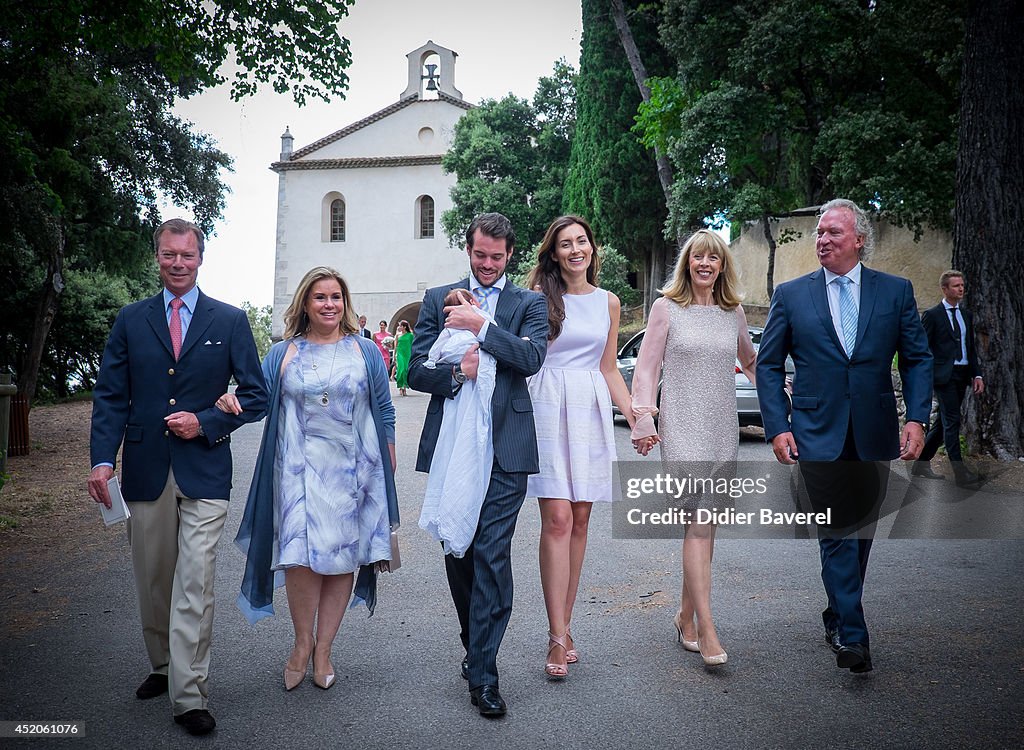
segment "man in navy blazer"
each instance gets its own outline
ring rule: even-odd
[[[858,673],[872,670],[868,632],[861,603],[871,541],[871,523],[884,496],[889,461],[897,457],[908,461],[916,459],[922,448],[930,406],[932,359],[909,280],[865,268],[861,262],[873,249],[873,231],[867,215],[852,201],[837,199],[823,205],[817,227],[816,250],[822,269],[780,285],[774,293],[758,353],[757,388],[766,436],[779,462],[793,465],[799,458],[801,474],[815,511],[831,510],[832,524],[818,529],[823,582],[829,603],[822,615],[826,641],[836,655],[837,666]],[[903,383],[907,420],[901,434],[890,371],[896,353]],[[791,407],[784,390],[786,355],[795,361]]]
[[[962,459],[959,436],[961,405],[969,387],[979,396],[985,389],[976,353],[973,314],[962,306],[965,284],[962,272],[948,269],[940,278],[943,301],[922,313],[922,321],[934,359],[934,392],[939,405],[939,418],[927,433],[924,448],[913,469],[914,475],[938,479],[944,478],[930,469],[929,463],[943,443],[952,466],[956,483],[962,487],[975,488],[982,478],[966,468]]]
[[[543,295],[517,287],[504,274],[514,248],[515,235],[509,220],[499,213],[477,215],[466,232],[471,278],[427,290],[417,320],[408,377],[411,388],[432,394],[419,445],[416,470],[429,472],[446,401],[454,397],[465,380],[476,378],[479,356],[475,348],[457,366],[431,369],[424,366],[430,349],[443,327],[469,330],[477,335],[480,348],[494,356],[497,365],[492,407],[493,466],[474,541],[462,558],[445,555],[446,574],[461,626],[461,639],[466,651],[461,673],[469,682],[472,702],[486,718],[505,715],[507,707],[499,692],[496,657],[512,608],[511,543],[519,510],[525,498],[527,475],[539,471],[534,418],[526,378],[539,370],[546,354],[548,327],[547,306]],[[494,326],[466,307],[443,307],[444,296],[455,287],[469,289],[494,317]]]
[[[209,657],[214,605],[215,548],[225,522],[232,475],[229,433],[264,412],[268,397],[252,333],[245,312],[205,296],[195,285],[204,250],[204,235],[198,227],[179,218],[162,223],[153,236],[163,290],[155,296],[124,307],[118,314],[107,342],[93,396],[91,435],[92,470],[87,484],[94,501],[111,505],[107,487],[122,443],[122,492],[131,512],[128,529],[144,636],[152,672],[135,692],[139,699],[152,698],[169,691],[175,721],[192,734],[207,734],[216,724],[207,708]],[[214,407],[218,397],[226,392],[232,376],[237,384],[236,396],[243,410],[240,415],[227,414]]]

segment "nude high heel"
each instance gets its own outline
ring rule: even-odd
[[[286,662],[284,669],[284,684],[287,692],[296,688],[304,680],[309,663],[312,659],[313,650],[311,649],[308,659],[302,670],[293,670],[288,667]]]
[[[683,626],[680,618],[681,614],[678,611],[674,618],[673,623],[677,631],[677,641],[682,643],[684,650],[691,652],[698,653],[700,652],[698,641],[692,641],[686,640],[683,636]]]
[[[328,664],[330,671],[325,673],[319,673],[315,671],[315,660],[314,665],[313,681],[316,686],[324,690],[328,689],[334,684],[336,677],[333,665],[329,659]]]
[[[549,631],[549,645],[547,655],[548,661],[545,666],[545,672],[548,678],[552,680],[564,680],[568,673],[567,666],[550,661],[551,655],[553,650],[560,647],[567,652],[565,634],[559,637]]]
[[[700,648],[698,640],[698,649],[705,665],[709,667],[720,666],[727,663],[727,653],[723,651],[722,653],[709,656],[704,654],[703,650]]]
[[[568,640],[573,642],[573,647],[566,650],[566,660],[567,664],[576,664],[579,660],[579,653],[575,647],[574,640],[568,627],[566,628],[566,637]]]

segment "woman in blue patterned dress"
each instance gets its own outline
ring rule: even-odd
[[[355,601],[364,601],[373,610],[376,568],[391,558],[390,529],[398,523],[394,483],[394,410],[390,397],[386,370],[374,343],[359,336],[346,282],[335,270],[318,266],[304,276],[286,313],[284,339],[271,349],[262,366],[273,396],[247,505],[237,541],[248,554],[240,604],[252,621],[272,613],[272,580],[283,574],[295,635],[294,647],[284,669],[284,685],[289,691],[301,683],[312,659],[314,684],[327,690],[335,680],[330,651],[355,585]],[[236,404],[227,393],[217,405],[231,411]]]

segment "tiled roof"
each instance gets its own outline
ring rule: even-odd
[[[306,146],[292,153],[289,160],[294,161],[303,157],[358,130],[382,119],[418,101],[418,95],[413,95],[388,106],[368,116]],[[453,97],[442,92],[438,92],[438,100],[466,109],[472,109],[474,105]]]
[[[358,157],[354,158],[340,158],[277,162],[272,163],[270,168],[275,171],[334,169],[346,169],[388,167],[438,165],[442,163],[442,155],[425,155],[421,156]]]

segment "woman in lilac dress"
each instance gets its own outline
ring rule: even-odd
[[[597,286],[600,263],[590,226],[580,217],[564,216],[552,222],[538,250],[538,259],[526,286],[543,292],[547,298],[550,334],[546,358],[540,371],[529,380],[538,440],[540,472],[529,477],[527,494],[538,498],[542,524],[539,549],[541,579],[549,625],[549,642],[545,672],[550,679],[565,679],[568,665],[580,657],[569,630],[586,548],[589,520],[593,503],[612,501],[612,464],[616,457],[611,406],[613,401],[632,424],[631,396],[615,363],[620,306],[617,296]]]

